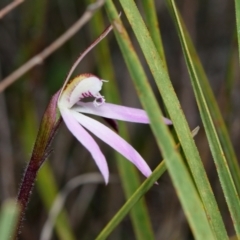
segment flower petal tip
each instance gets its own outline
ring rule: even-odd
[[[164,117],[163,119],[165,124],[168,125],[172,125],[173,124],[171,120],[167,118]]]
[[[103,174],[103,178],[104,180],[105,186],[107,186],[109,182],[109,177],[108,176],[104,176]]]

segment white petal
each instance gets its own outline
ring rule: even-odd
[[[62,93],[58,101],[58,104],[63,108],[70,108],[76,103],[82,99],[86,97],[93,97],[98,99],[102,99],[104,102],[104,98],[100,95],[99,91],[101,90],[103,82],[97,77],[91,74],[81,74],[68,83]]]
[[[71,107],[76,103],[78,102],[80,98],[83,98],[87,96],[84,94],[89,94],[89,96],[95,97],[99,97],[99,92],[102,88],[102,81],[98,78],[94,76],[91,76],[80,81],[76,87],[74,89],[71,94],[69,99],[70,107]]]
[[[109,172],[106,160],[99,147],[95,141],[87,131],[76,121],[75,117],[73,117],[72,112],[71,110],[67,109],[59,108],[63,119],[70,132],[74,135],[83,146],[90,152],[105,180],[106,184],[108,183],[109,176]],[[75,113],[79,115],[79,120],[82,116],[84,116],[77,113]]]
[[[72,111],[73,115],[79,123],[90,131],[103,141],[105,142],[113,148],[120,153],[135,165],[142,173],[144,175],[147,177],[151,174],[151,171],[149,167],[142,157],[140,155],[134,148],[118,135],[110,129],[104,125],[97,121],[89,117],[82,115],[81,115],[77,112]]]

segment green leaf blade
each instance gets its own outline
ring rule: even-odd
[[[121,104],[120,96],[115,78],[114,70],[110,54],[108,39],[104,39],[97,47],[95,51],[96,53],[96,58],[98,65],[98,71],[102,79],[110,80],[104,87],[104,95],[107,101],[112,103]],[[154,239],[154,235],[147,207],[143,197],[139,202],[136,203],[129,213],[133,227],[136,239],[141,240],[150,239],[148,240]],[[138,187],[139,187],[140,183],[139,174],[135,166],[130,163],[122,156],[115,151],[114,156],[115,156],[123,187],[126,199],[129,199]],[[92,31],[95,36],[93,38],[100,35],[105,27],[102,14],[98,11],[92,19]],[[123,138],[129,142],[129,137],[125,122],[119,122],[118,125],[119,129],[119,133]],[[115,158],[114,163],[115,165]]]
[[[215,127],[213,123],[209,109],[205,98],[203,92],[194,62],[194,60],[191,55],[188,46],[187,41],[185,37],[184,32],[179,15],[177,9],[173,0],[169,0],[169,6],[174,16],[175,21],[182,46],[187,65],[189,71],[190,77],[196,98],[207,136],[209,144],[211,150],[218,174],[221,185],[223,189],[224,195],[229,208],[237,235],[240,234],[239,230],[240,222],[240,204],[239,199],[232,177],[223,151],[219,140],[217,134]],[[220,234],[218,233],[224,234],[224,227],[214,222],[213,228],[214,228],[216,234]],[[225,232],[225,237],[227,240],[227,235]],[[224,237],[224,235],[221,236]]]
[[[111,1],[109,0],[105,3],[110,17],[113,21],[115,29],[116,36],[128,67],[137,89],[140,99],[150,118],[152,128],[158,144],[166,160],[167,167],[171,176],[188,220],[195,236],[198,239],[214,239],[214,237],[210,227],[203,208],[189,174],[174,146],[173,141],[165,125],[160,121],[162,113],[161,112],[147,80],[145,74],[137,57],[133,47],[123,26]],[[133,5],[129,6],[127,2],[121,1],[125,12],[129,9],[130,13],[136,15],[133,11]],[[166,78],[166,71],[162,72],[158,72],[158,69],[150,67],[152,71],[164,78]],[[168,83],[166,92],[168,101],[172,99],[168,97],[168,93],[175,94],[170,84],[170,87]],[[159,56],[154,47],[154,57],[159,58]],[[144,35],[149,37],[149,33],[141,33],[140,39]],[[164,64],[159,60],[160,64],[162,68],[164,68]],[[189,130],[188,138],[192,138]],[[176,101],[170,104],[177,105]],[[175,112],[175,118],[179,113]],[[178,104],[178,111],[181,109]],[[126,3],[126,6],[122,3]],[[144,40],[144,38],[140,40]]]
[[[0,222],[0,226],[1,240],[8,240],[12,238],[13,238],[14,235],[17,227],[17,224],[20,211],[19,210],[18,206],[14,200],[6,200],[3,204],[1,209]]]

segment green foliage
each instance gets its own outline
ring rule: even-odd
[[[104,41],[102,41],[96,49],[96,61],[99,62],[103,59],[105,60],[103,64],[98,69],[99,76],[100,76],[104,79],[110,80],[109,83],[104,86],[104,95],[108,102],[116,103],[121,105],[120,100],[120,96],[114,75],[114,70],[111,59],[109,45],[106,38]],[[154,237],[151,225],[147,208],[144,199],[142,199],[136,204],[130,213],[135,233],[137,239],[141,240],[148,239],[154,239]],[[117,161],[117,163],[121,178],[126,199],[130,198],[140,184],[138,173],[135,167],[124,159],[121,155],[115,152],[114,157]],[[92,20],[92,31],[94,34],[94,38],[100,35],[103,30],[104,30],[103,17],[101,13],[97,13]],[[125,139],[129,141],[129,138],[126,126],[124,123],[119,123],[119,134]],[[115,164],[113,161],[111,164]]]
[[[195,239],[229,239],[228,233],[237,235],[231,239],[240,239],[240,168],[234,146],[238,146],[239,112],[233,112],[240,108],[236,96],[237,84],[235,52],[237,48],[240,60],[240,2],[235,0],[236,28],[235,32],[238,42],[229,46],[230,58],[228,64],[222,65],[227,69],[225,75],[227,79],[223,81],[220,93],[216,93],[213,82],[201,54],[197,44],[202,44],[203,39],[208,40],[209,35],[202,37],[200,41],[193,41],[189,19],[194,16],[198,24],[204,21],[201,12],[205,10],[192,3],[198,11],[186,9],[187,1],[183,1],[178,10],[174,0],[166,0],[166,6],[154,0],[122,0],[116,1],[106,0],[104,7],[96,13],[90,21],[67,45],[62,47],[42,65],[34,69],[22,78],[22,83],[6,91],[6,99],[12,133],[18,132],[17,137],[12,137],[14,153],[17,145],[18,154],[13,154],[14,164],[19,167],[18,176],[29,155],[35,142],[42,113],[50,99],[49,93],[59,90],[65,77],[66,71],[73,61],[104,29],[111,22],[114,27],[114,32],[101,42],[82,62],[77,72],[91,72],[110,82],[104,84],[103,94],[107,102],[135,104],[132,100],[138,98],[149,117],[152,134],[142,126],[136,129],[124,123],[119,123],[119,134],[136,148],[142,143],[141,148],[137,149],[151,166],[157,166],[149,178],[142,181],[136,168],[118,154],[100,144],[100,146],[108,161],[111,174],[115,171],[119,174],[121,186],[110,181],[111,186],[96,186],[91,193],[83,187],[79,190],[74,190],[55,223],[55,233],[58,239],[108,239],[113,238],[119,240],[129,234],[131,239],[163,239],[169,237],[168,228],[175,232],[174,226],[178,225],[182,234],[172,235],[172,239],[186,239],[190,230]],[[55,152],[39,171],[36,186],[26,216],[26,226],[33,229],[34,237],[40,236],[39,230],[47,216],[61,186],[74,176],[96,169],[90,157],[80,145],[63,128],[55,138],[56,142],[52,147]],[[24,2],[21,10],[21,24],[19,24],[19,39],[8,53],[17,51],[6,59],[15,59],[15,64],[21,64],[39,52],[63,31],[69,28],[87,6],[96,1],[86,0],[84,7],[82,2],[71,1],[67,4],[63,1],[53,1],[49,3],[37,0],[36,4]],[[187,82],[189,78],[197,107],[191,114],[198,117],[203,126],[195,142],[191,130],[179,87]],[[8,239],[16,233],[18,213],[14,201],[10,200],[1,205],[0,226],[1,239]],[[166,204],[162,206],[162,201],[166,198],[164,188],[172,192],[171,197],[176,198],[175,205],[179,202],[186,220],[182,229],[177,218],[171,217],[172,209]],[[161,121],[164,108],[174,124],[169,128]],[[45,118],[42,123],[42,133],[51,134],[49,119]],[[36,142],[38,149],[44,153],[49,143]],[[180,72],[186,65],[189,75],[182,82]],[[85,201],[85,196],[89,200],[88,209],[81,209],[81,201]],[[3,73],[7,72],[11,63],[3,61]],[[221,26],[209,23],[213,30],[218,30]],[[157,227],[167,234],[159,237]],[[184,67],[178,67],[175,73],[176,62],[181,62]],[[167,30],[171,31],[171,37],[162,35]],[[114,196],[110,188],[114,188],[118,196]],[[160,20],[164,14],[168,15],[162,23]],[[208,8],[209,14],[213,14],[214,9]],[[176,136],[172,136],[171,128],[175,130]],[[179,56],[167,55],[172,51]],[[16,182],[20,182],[20,177],[15,176]],[[229,224],[228,209],[232,220]],[[1,179],[2,187],[7,179]],[[202,33],[196,33],[195,38],[199,37]],[[4,37],[0,44],[5,46]],[[78,215],[81,210],[83,221]],[[4,195],[1,200],[10,197]],[[219,34],[216,41],[221,41]],[[162,103],[158,100],[161,95]],[[224,123],[227,118],[229,124]],[[16,171],[12,169],[11,175]],[[224,98],[225,102],[218,99]]]
[[[0,218],[0,227],[1,239],[3,240],[7,240],[14,236],[16,227],[17,227],[17,221],[19,213],[19,209],[14,200],[6,200],[1,207]]]

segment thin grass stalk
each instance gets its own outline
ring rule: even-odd
[[[13,239],[13,236],[15,231],[17,227],[18,219],[20,211],[20,206],[16,204],[15,200],[9,199],[3,203],[1,207],[0,222],[0,226],[1,240],[8,240]]]
[[[238,68],[238,53],[236,53],[236,45],[237,37],[235,32],[234,32],[232,40],[230,46],[228,54],[227,62],[226,71],[224,78],[223,86],[224,108],[224,112],[221,114],[227,118],[234,111],[233,107],[232,94],[233,91],[237,80],[236,75],[236,71]],[[233,161],[231,161],[229,162],[228,162],[235,184],[236,187],[239,195],[240,195],[239,188],[240,183],[235,181],[234,173],[231,167],[231,163]],[[230,119],[226,119],[226,125],[224,121],[224,124],[229,132],[231,128],[229,120]],[[238,164],[237,172],[238,170],[240,173],[240,168]],[[226,157],[228,161],[230,161],[229,160],[226,153]],[[222,145],[223,149],[224,147],[222,141],[221,141]],[[217,129],[218,131],[217,125],[215,125]],[[221,135],[220,137],[219,135],[220,141],[221,139]],[[233,147],[231,143],[232,149]],[[225,152],[225,148],[224,151]]]
[[[174,0],[169,0],[169,5],[174,14],[174,21],[176,24],[179,36],[182,46],[187,65],[189,72],[195,95],[203,122],[210,147],[216,167],[221,185],[223,190],[224,194],[231,216],[233,220],[234,226],[236,232],[240,237],[240,204],[239,199],[232,177],[226,160],[215,128],[211,117],[210,112],[203,94],[201,86],[199,82],[198,75],[186,41],[184,33],[178,13]],[[224,228],[220,226],[216,226],[216,230],[220,231]]]
[[[116,9],[111,0],[106,1],[106,6],[108,14],[113,23],[115,29],[115,33],[130,73],[134,82],[142,104],[148,114],[151,124],[151,126],[159,147],[162,151],[163,155],[166,160],[166,164],[184,210],[194,235],[196,239],[214,239],[214,236],[212,232],[202,205],[197,192],[189,174],[179,154],[175,149],[173,140],[166,126],[160,121],[161,117],[161,111],[157,103],[142,67],[132,45],[132,44],[122,23],[118,16]],[[173,92],[173,88],[168,88],[167,92]],[[174,105],[177,103],[173,101],[170,103]],[[155,52],[159,59],[159,54],[155,51]],[[135,10],[130,7],[130,11]],[[191,134],[187,138],[191,138]]]
[[[237,157],[232,144],[230,138],[227,128],[222,115],[211,87],[205,72],[203,68],[194,46],[180,15],[179,14],[179,19],[180,19],[184,34],[185,34],[185,39],[189,49],[189,53],[191,54],[192,59],[194,59],[193,63],[195,67],[197,73],[204,97],[206,100],[206,104],[208,105],[211,116],[216,129],[225,155],[232,175],[238,194],[240,194],[240,168]]]
[[[120,104],[120,96],[118,90],[117,84],[115,78],[114,70],[110,54],[109,44],[107,38],[97,46],[95,52],[96,58],[98,71],[102,79],[106,79],[110,81],[104,85],[104,95],[107,101],[116,103]],[[138,202],[137,202],[130,212],[130,216],[133,226],[135,234],[136,239],[142,240],[147,239],[154,239],[154,236],[148,212],[144,198],[143,198]],[[127,161],[119,154],[115,151],[114,155],[117,161],[118,168],[120,173],[121,180],[123,184],[124,194],[125,192],[126,199],[129,199],[135,191],[140,185],[139,175],[135,167]],[[98,11],[95,15],[90,22],[92,26],[91,29],[94,34],[94,38],[102,33],[104,27],[104,23],[102,13]],[[125,123],[119,121],[119,134],[125,139],[129,142],[129,138],[127,129]],[[115,165],[115,158],[114,163]]]
[[[164,66],[150,37],[146,27],[136,6],[132,0],[120,0],[120,2],[137,38],[152,73],[156,82],[161,95],[174,126],[179,140],[187,160],[205,209],[208,217],[208,220],[211,225],[217,239],[226,239],[227,236],[225,230],[219,232],[219,226],[224,229],[224,225],[214,196],[199,154],[196,146],[192,138],[189,137],[190,131],[179,102],[174,91],[167,72]]]
[[[236,26],[237,30],[236,28],[238,43],[238,47],[239,61],[240,64],[240,2],[239,0],[235,0],[235,6],[236,22]]]
[[[58,188],[53,172],[49,163],[48,160],[47,160],[42,167],[38,173],[38,180],[36,183],[37,190],[40,195],[42,201],[46,210],[49,211],[51,208],[53,203],[58,194],[59,189]],[[57,235],[60,240],[76,240],[76,239],[72,230],[71,226],[66,209],[63,209],[56,219],[54,223],[54,227]]]
[[[166,165],[164,159],[157,167],[153,172],[151,176],[144,181],[141,185],[128,200],[117,213],[106,226],[100,233],[97,237],[96,240],[101,240],[106,239],[109,235],[117,226],[129,212],[129,211],[135,207],[137,203],[152,186],[162,175],[166,170]]]
[[[111,220],[98,236],[96,240],[106,239],[108,236],[116,227],[123,219],[128,213],[135,205],[137,202],[141,200],[141,199],[147,191],[151,188],[153,183],[157,183],[156,182],[163,174],[167,169],[166,167],[165,160],[162,160],[160,164],[156,167],[151,176],[144,181],[141,185],[134,193],[131,197],[123,206]],[[193,137],[198,133],[199,129],[199,127],[198,127],[192,131],[192,135]],[[177,148],[181,145],[177,143],[176,148]]]
[[[165,59],[164,49],[161,37],[160,28],[160,24],[157,17],[157,13],[156,11],[155,4],[154,0],[142,0],[143,10],[145,14],[146,18],[146,24],[148,28],[150,35],[153,41],[161,59],[162,59],[162,61],[165,65],[167,70],[166,57]]]

